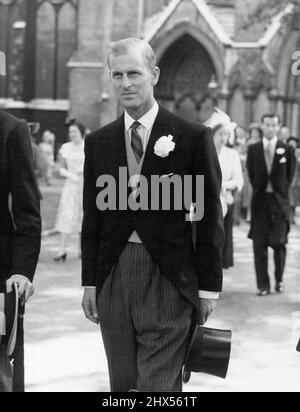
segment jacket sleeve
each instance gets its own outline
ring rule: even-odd
[[[10,178],[10,189],[12,204],[12,215],[14,223],[13,248],[11,275],[23,275],[32,281],[35,273],[41,246],[41,229],[40,206],[40,194],[37,185],[34,172],[32,151],[28,128],[25,122],[19,120],[8,138],[8,167]]]
[[[252,147],[250,146],[248,150],[247,162],[246,166],[247,168],[250,181],[252,187],[255,181],[255,168],[253,162],[254,158],[253,153],[253,145]]]
[[[223,284],[222,255],[224,240],[224,227],[223,214],[220,197],[222,181],[222,174],[217,154],[210,129],[206,129],[203,136],[198,139],[194,168],[195,174],[204,176],[204,216],[202,220],[194,223],[196,226],[196,240],[195,249],[198,284],[199,290],[204,290],[210,292],[221,292]]]
[[[96,278],[97,258],[102,224],[101,213],[97,208],[96,204],[97,194],[96,179],[94,171],[94,162],[91,136],[87,136],[85,144],[85,155],[84,178],[83,209],[84,213],[82,229],[82,286],[87,287],[96,287]]]

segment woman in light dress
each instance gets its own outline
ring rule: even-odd
[[[84,140],[86,133],[86,128],[78,122],[74,121],[69,125],[69,136],[70,142],[63,145],[59,152],[60,175],[66,179],[65,185],[63,189],[57,216],[55,228],[61,234],[60,241],[60,246],[58,254],[54,260],[58,262],[61,261],[65,262],[67,258],[67,245],[70,235],[75,234],[79,234],[79,244],[78,254],[80,259],[80,238],[83,215],[82,206],[83,200],[83,173],[85,156],[84,155]]]
[[[221,200],[222,201],[226,238],[223,253],[223,268],[227,269],[234,266],[234,255],[233,234],[234,214],[235,194],[239,192],[243,189],[244,181],[241,162],[238,152],[236,150],[226,147],[230,133],[230,124],[219,124],[213,128],[213,136],[218,155],[223,176]]]

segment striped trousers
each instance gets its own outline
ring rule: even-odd
[[[128,243],[115,267],[106,282],[98,298],[98,308],[100,319],[100,324],[108,362],[111,387],[112,392],[127,392],[133,389],[143,392],[182,392],[182,369],[191,334],[193,307],[167,278],[161,275],[158,268],[153,262],[151,257],[143,245]]]

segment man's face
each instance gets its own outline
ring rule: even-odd
[[[269,140],[271,140],[275,137],[279,135],[278,134],[280,130],[280,123],[278,118],[277,117],[275,118],[265,118],[262,124],[262,129],[264,134],[265,135],[263,136]]]
[[[114,57],[112,55],[110,63],[112,84],[118,101],[128,112],[137,112],[143,115],[152,108],[154,96],[154,87],[157,83],[159,79],[159,70],[157,67],[152,73],[145,59],[142,49],[135,49],[131,48],[126,54]]]

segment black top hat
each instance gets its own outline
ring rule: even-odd
[[[199,373],[204,373],[225,379],[228,371],[231,353],[232,332],[223,330],[210,329],[198,326],[193,335],[192,340],[187,353],[183,374],[183,382],[188,384],[192,372]]]
[[[11,357],[15,349],[16,341],[17,330],[18,320],[18,315],[19,307],[18,294],[15,285],[11,293],[0,294],[0,344],[3,344],[7,346],[8,354]]]

